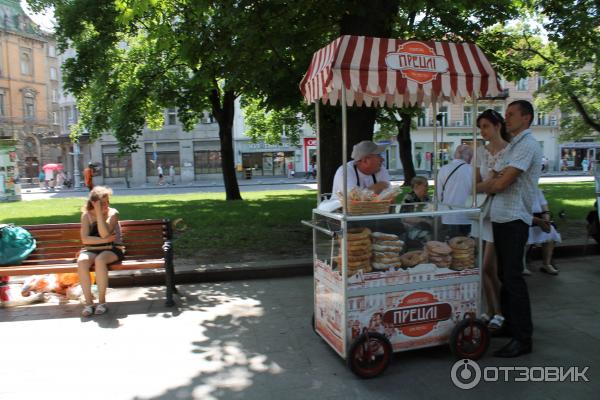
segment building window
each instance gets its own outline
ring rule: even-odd
[[[52,90],[52,102],[56,103],[58,102],[58,98],[59,94],[58,93],[58,89],[54,88]]]
[[[440,106],[438,113],[438,116],[441,116],[441,121],[438,120],[438,124],[444,126],[448,126],[449,116],[448,106]]]
[[[538,112],[537,115],[537,117],[535,125],[544,126],[548,125],[548,118],[546,113],[542,112]]]
[[[463,124],[466,126],[472,126],[472,105],[465,105],[463,109]],[[493,106],[491,107],[487,105],[478,105],[477,110],[478,115],[482,114],[485,110],[489,109],[493,109],[501,115],[503,115],[503,106]]]
[[[543,76],[542,75],[538,75],[537,82],[537,86],[538,90],[544,86],[547,82],[546,78]]]
[[[57,80],[57,69],[54,67],[50,67],[50,79],[53,80]]]
[[[34,119],[35,115],[35,99],[33,94],[29,92],[28,92],[24,94],[24,110],[23,114],[25,119]]]
[[[4,91],[0,91],[0,116],[5,116],[5,95]]]
[[[194,168],[195,174],[210,174],[221,173],[222,169],[221,156],[221,152],[217,150],[201,150],[194,152]]]
[[[519,91],[527,91],[528,89],[528,78],[523,78],[516,82],[516,90]]]
[[[171,125],[177,125],[177,109],[175,108],[168,108],[167,111],[167,125],[173,126]]]
[[[73,116],[72,107],[70,106],[66,106],[68,107],[65,107],[65,118],[68,123],[71,124],[75,122]]]
[[[212,114],[213,113],[211,113],[205,111],[202,118],[201,117],[201,122],[205,124],[209,124],[214,123],[214,118]]]
[[[52,123],[54,124],[58,124],[58,112],[55,111],[51,113],[52,119]]]
[[[162,167],[164,175],[168,175],[169,168],[172,164],[176,170],[176,174],[180,174],[180,159],[178,151],[162,151],[158,152],[146,152],[146,176],[158,176],[157,168],[159,165]]]
[[[108,154],[103,154],[103,173],[104,177],[109,178],[121,178],[126,176],[130,177],[132,176],[131,161],[131,154],[124,155],[120,155],[117,153]]]
[[[463,125],[466,126],[472,126],[472,106],[468,105],[464,105],[463,108]]]
[[[54,45],[50,44],[48,46],[48,55],[51,57],[56,57],[56,47]]]
[[[20,58],[20,62],[21,74],[24,75],[32,75],[32,69],[31,50],[29,49],[22,49],[21,52]]]
[[[424,127],[429,126],[427,119],[427,115],[428,113],[426,109],[424,108],[422,108],[417,120],[417,126],[420,127]]]

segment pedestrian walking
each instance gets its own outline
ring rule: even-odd
[[[56,179],[56,187],[58,188],[62,188],[64,184],[65,179],[65,175],[64,171],[60,170],[57,172]]]
[[[43,170],[40,170],[38,177],[39,185],[40,189],[48,188],[44,185],[46,185],[45,174]]]
[[[171,185],[175,185],[175,177],[176,173],[175,169],[173,165],[170,165],[169,168],[169,177],[170,183]]]
[[[84,183],[87,188],[91,192],[94,187],[93,178],[95,171],[95,164],[89,162],[87,168],[84,169]]]
[[[157,167],[158,181],[158,185],[160,186],[164,185],[164,173],[161,165],[160,163]]]

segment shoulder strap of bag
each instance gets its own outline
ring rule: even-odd
[[[450,179],[453,174],[461,167],[467,163],[462,163],[459,165],[453,170],[451,172],[446,179],[442,187],[440,203],[441,202],[443,203],[444,194],[446,185]]]

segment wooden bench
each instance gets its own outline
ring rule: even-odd
[[[174,280],[174,274],[171,225],[169,220],[125,220],[120,222],[123,239],[126,249],[125,259],[121,262],[114,263],[109,266],[109,271],[117,271],[165,268],[166,305],[170,307],[174,305],[173,293],[177,293]],[[0,276],[34,275],[39,274],[77,272],[76,255],[82,247],[79,223],[28,225],[22,227],[29,231],[36,240],[36,250],[20,265],[0,267]]]

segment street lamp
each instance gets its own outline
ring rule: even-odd
[[[73,142],[73,159],[74,157],[73,164],[73,184],[74,188],[79,188],[81,187],[81,183],[79,167],[79,161],[80,151],[79,142]]]
[[[443,156],[444,136],[444,130],[443,117],[444,117],[443,113],[439,113],[436,115],[436,119],[441,127],[441,139],[440,146],[439,163],[440,167],[443,166]]]

